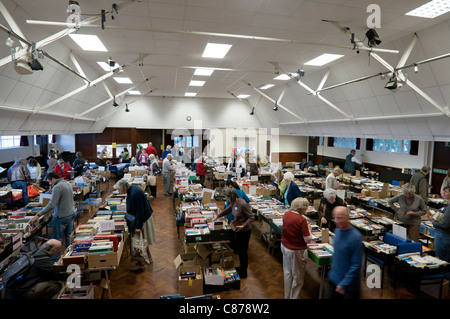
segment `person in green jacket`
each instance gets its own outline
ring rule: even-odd
[[[430,167],[424,165],[421,169],[421,170],[417,172],[412,176],[410,180],[410,184],[414,185],[415,189],[415,194],[419,195],[424,200],[425,204],[428,204],[428,179],[427,175],[428,175],[430,171]]]

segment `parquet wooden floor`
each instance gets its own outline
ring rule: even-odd
[[[153,261],[146,270],[135,272],[129,270],[131,259],[124,250],[120,265],[116,270],[111,271],[110,275],[112,295],[113,299],[158,299],[162,296],[178,294],[177,272],[173,261],[182,250],[182,228],[178,239],[172,197],[163,195],[162,177],[158,177],[157,197],[150,200],[153,211],[153,215],[156,233],[156,243],[150,247]],[[280,299],[284,298],[282,256],[280,249],[275,249],[273,255],[268,252],[267,244],[261,238],[261,234],[266,231],[266,225],[259,221],[255,221],[252,226],[252,234],[249,249],[249,263],[248,278],[241,280],[241,289],[217,293],[221,299]],[[385,274],[384,289],[369,289],[364,284],[361,296],[364,299],[412,299],[416,298],[409,289],[397,283],[397,289],[393,289],[389,274]],[[308,261],[304,287],[301,293],[301,299],[317,299],[319,295],[319,272],[317,267],[313,262]],[[114,182],[110,180],[109,191],[112,191]],[[420,298],[425,299],[430,297],[423,293]],[[102,298],[108,298],[106,293]],[[223,202],[217,203],[223,206]]]

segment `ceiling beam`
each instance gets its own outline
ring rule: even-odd
[[[249,86],[251,87],[251,88],[270,101],[275,104],[277,102],[272,98],[249,83],[248,83],[244,81],[242,82]],[[287,112],[300,120],[304,122],[307,122],[307,120],[299,116],[286,107],[279,103],[278,104],[278,106],[283,109]]]
[[[67,28],[60,31],[40,41],[36,42],[36,49],[38,50],[45,46],[54,42],[74,32],[79,30],[75,28]],[[101,15],[97,15],[83,20],[82,22],[85,26],[93,23],[101,19]],[[18,59],[29,54],[29,48],[23,48],[15,53],[15,57]],[[129,0],[125,2],[117,5],[118,9],[122,9],[138,1],[139,0]],[[8,56],[0,60],[0,66],[6,65],[13,60],[9,54]],[[109,16],[112,12],[112,9],[106,11],[105,14]],[[61,26],[67,27],[68,23],[65,23]]]
[[[114,96],[109,98],[106,100],[79,114],[77,114],[73,117],[76,118],[77,118],[93,111],[103,105],[104,105],[109,102],[113,101],[114,98],[117,97],[124,95],[129,92],[129,91],[134,89],[140,85],[148,81],[149,81],[149,79],[145,79],[145,80],[128,88],[125,90]]]
[[[355,118],[356,123],[357,122],[367,121],[390,120],[404,119],[425,118],[440,117],[443,115],[440,113],[429,113],[425,114],[409,114],[395,115],[381,116],[367,117]],[[308,124],[335,123],[351,121],[348,119],[329,119],[325,120],[314,120],[308,121]],[[284,122],[279,125],[294,125],[305,124],[302,122]]]
[[[401,81],[410,86],[414,91],[420,95],[431,104],[450,119],[450,112],[448,106],[443,107],[417,86],[405,77],[401,71],[399,72],[398,70],[383,59],[376,53],[370,50],[369,54],[377,60],[381,64],[389,70],[395,77],[396,73],[400,77]],[[416,33],[411,42],[398,63],[399,68],[403,66],[409,56],[418,38]],[[338,29],[348,36],[352,37],[350,30],[341,26],[337,22],[332,22]],[[356,38],[354,38],[356,47],[362,49],[367,49],[368,47]]]

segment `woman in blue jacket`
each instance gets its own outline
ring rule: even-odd
[[[294,175],[290,172],[288,172],[284,174],[284,180],[286,184],[286,189],[284,195],[285,203],[286,205],[290,205],[293,200],[298,197],[301,197],[301,193],[299,188],[297,184],[293,182],[294,178]]]

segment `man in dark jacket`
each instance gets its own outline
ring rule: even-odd
[[[54,262],[52,259],[55,255],[59,253],[61,249],[61,242],[54,239],[50,239],[41,246],[33,255],[35,260],[29,272],[25,276],[19,285],[16,289],[16,298],[33,299],[50,299],[56,295],[62,288],[62,284],[59,280],[66,280],[69,274],[56,272],[54,269]]]

